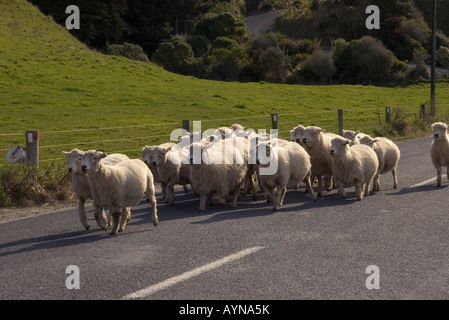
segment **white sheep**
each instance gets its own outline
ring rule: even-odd
[[[247,166],[244,161],[244,155],[236,148],[232,144],[225,145],[226,138],[210,144],[206,146],[200,142],[194,142],[190,147],[190,179],[192,186],[200,195],[200,200],[199,211],[205,211],[207,196],[212,193],[211,205],[217,201],[221,201],[227,197],[232,190],[234,199],[230,207],[236,208],[237,204],[240,188],[247,174]]]
[[[442,167],[446,167],[447,171],[447,177],[449,180],[449,138],[447,132],[447,124],[440,122],[436,122],[431,125],[433,132],[433,141],[431,145],[430,154],[432,162],[434,166],[437,171],[437,186],[441,186],[441,173]]]
[[[393,188],[396,189],[398,188],[397,172],[397,167],[400,157],[400,151],[396,144],[388,138],[382,137],[373,138],[368,135],[364,135],[361,139],[357,139],[360,143],[364,144],[373,148],[377,155],[379,163],[378,171],[374,180],[373,187],[373,191],[380,191],[380,174],[384,174],[391,171],[393,178]]]
[[[158,147],[163,149],[167,149],[172,147],[176,145],[176,144],[172,142],[168,142],[166,143],[161,144],[158,146],[144,146],[142,149],[142,158],[143,162],[147,164],[147,165],[150,169],[153,175],[154,181],[154,183],[160,183],[161,185],[161,189],[163,197],[164,201],[166,197],[166,185],[163,180],[160,177],[156,167],[152,160],[153,158],[153,153],[155,148]],[[188,191],[187,185],[183,185],[184,191],[186,194]]]
[[[165,189],[165,202],[174,205],[175,199],[174,186],[178,184],[183,186],[186,192],[186,185],[190,183],[189,174],[188,151],[188,147],[181,148],[177,145],[171,145],[163,144],[154,148],[152,156],[152,165],[157,168],[157,172],[160,179],[163,193]],[[179,157],[178,162],[171,158],[174,157]]]
[[[63,151],[67,158],[67,169],[70,174],[71,172],[72,182],[72,188],[74,191],[78,201],[78,211],[81,222],[87,231],[90,228],[85,211],[85,201],[93,198],[87,174],[81,170],[83,159],[84,151],[77,149],[73,149],[72,151],[68,152]],[[112,165],[121,161],[129,159],[126,155],[120,154],[110,154],[104,159],[104,163]],[[106,217],[102,207],[99,209],[99,213],[102,217]],[[109,215],[108,222],[109,227],[111,224],[111,215]],[[97,224],[102,228],[99,224],[97,219]]]
[[[139,159],[131,159],[120,162],[114,165],[106,165],[103,160],[107,155],[106,153],[93,150],[85,152],[82,166],[82,170],[88,173],[90,186],[96,198],[93,200],[102,206],[109,206],[112,213],[112,227],[111,236],[124,231],[130,212],[127,208],[138,204],[141,200],[144,194],[150,202],[152,207],[152,222],[155,227],[158,223],[154,183],[153,176],[148,166]],[[122,215],[121,220],[119,225],[120,215]]]
[[[312,167],[311,171],[313,176],[317,178],[318,182],[318,196],[322,196],[324,188],[329,191],[332,189],[332,172],[333,168],[332,159],[329,151],[331,144],[331,140],[338,136],[332,133],[326,133],[322,128],[314,126],[308,126],[304,131],[303,142],[305,149],[309,154]],[[323,179],[326,183],[323,187]]]
[[[350,146],[351,141],[342,137],[337,137],[332,139],[330,153],[332,155],[333,165],[333,174],[334,180],[338,188],[338,192],[341,197],[346,198],[346,194],[344,188],[344,184],[355,186],[356,198],[358,200],[363,200],[363,194],[368,197],[371,183],[377,172],[379,164],[377,156],[373,149],[363,144],[357,144]]]
[[[316,200],[310,180],[310,172],[311,168],[310,157],[301,145],[295,142],[284,141],[279,145],[275,139],[273,140],[260,142],[257,146],[256,150],[251,151],[256,154],[258,165],[259,177],[261,185],[267,198],[273,200],[273,210],[277,210],[283,203],[287,185],[296,185],[305,180],[307,187],[311,194],[313,200]],[[267,168],[271,166],[278,167],[273,174],[262,174],[259,168]]]

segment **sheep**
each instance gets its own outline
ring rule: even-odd
[[[232,190],[234,199],[231,204],[232,209],[236,207],[239,194],[240,188],[247,174],[247,166],[244,161],[244,155],[231,144],[225,145],[225,140],[221,140],[205,146],[199,142],[192,143],[190,147],[190,179],[192,186],[200,195],[200,203],[198,211],[205,211],[207,196],[213,194],[211,205],[216,201],[220,201],[228,196]],[[201,155],[201,159],[197,159],[196,155]]]
[[[396,189],[398,188],[397,172],[397,167],[400,157],[400,151],[396,144],[392,141],[384,137],[380,137],[374,138],[368,135],[364,135],[361,139],[356,139],[361,143],[369,146],[373,148],[377,155],[379,163],[378,171],[374,180],[373,187],[373,191],[378,192],[380,189],[380,174],[384,174],[390,171],[392,172],[393,180],[393,188]]]
[[[88,222],[84,207],[86,200],[93,199],[89,182],[88,177],[85,172],[83,172],[81,168],[83,160],[84,151],[75,148],[69,152],[63,151],[67,158],[67,169],[70,174],[71,172],[72,182],[72,188],[74,191],[78,201],[78,211],[81,223],[86,228],[84,229],[89,230],[90,226]],[[129,159],[126,155],[120,154],[111,154],[103,160],[107,164],[112,165],[121,161]],[[105,216],[102,206],[99,210],[102,217]],[[109,215],[108,222],[109,227],[111,224],[111,215]],[[100,226],[97,219],[97,224]]]
[[[259,173],[260,182],[267,198],[273,200],[273,210],[277,210],[283,203],[287,185],[296,185],[302,181],[305,181],[308,189],[314,202],[316,197],[312,188],[310,178],[311,165],[310,161],[310,157],[304,149],[304,148],[295,142],[290,142],[286,141],[279,145],[276,140],[273,140],[260,142],[255,150],[252,150],[253,153],[257,153],[258,170],[263,167],[277,166],[277,170],[272,174],[263,174]],[[261,152],[262,154],[265,149],[265,155],[260,157]]]
[[[157,208],[153,176],[148,166],[139,159],[131,159],[122,161],[114,165],[106,165],[103,160],[107,155],[106,153],[94,150],[85,151],[82,170],[88,174],[91,188],[94,192],[96,199],[93,199],[102,206],[109,205],[113,217],[111,236],[124,231],[130,212],[127,208],[139,203],[144,194],[151,203],[152,209],[152,221],[154,226],[158,225]],[[120,214],[122,214],[121,220],[119,225]]]
[[[437,178],[436,180],[438,188],[441,186],[441,173],[442,167],[446,167],[447,171],[447,177],[449,180],[449,138],[447,132],[447,124],[440,122],[436,122],[431,125],[433,132],[433,140],[430,151],[431,160],[434,166],[437,171]]]
[[[318,183],[318,196],[323,196],[323,178],[326,183],[325,189],[329,191],[332,189],[332,170],[333,168],[332,159],[329,153],[332,138],[338,137],[336,134],[330,133],[325,133],[324,129],[314,126],[308,126],[304,131],[303,142],[305,149],[309,154],[312,167],[311,171],[313,176],[317,177]]]
[[[351,141],[342,137],[335,137],[331,142],[330,154],[331,154],[333,162],[333,172],[334,180],[338,188],[338,192],[341,197],[346,199],[346,195],[343,184],[351,185],[355,185],[356,199],[360,201],[363,199],[363,193],[365,196],[369,196],[370,185],[378,170],[379,162],[375,151],[371,148],[362,144],[355,144],[350,146]]]
[[[176,145],[176,144],[172,142],[168,142],[162,144],[158,146],[144,146],[142,149],[142,158],[143,162],[147,164],[147,165],[150,169],[153,175],[154,181],[154,183],[160,183],[163,197],[164,201],[166,197],[166,185],[162,179],[160,177],[158,172],[157,171],[157,167],[153,164],[152,157],[155,148],[158,147],[163,149],[167,149],[172,147]],[[183,185],[184,191],[186,193],[188,193],[188,189],[186,185]]]
[[[177,184],[183,185],[184,189],[190,182],[189,175],[188,152],[188,147],[181,148],[177,145],[170,145],[164,144],[154,148],[152,156],[152,165],[157,168],[157,173],[161,180],[161,184],[163,191],[165,190],[165,202],[174,205],[175,201],[174,186]],[[173,157],[179,157],[178,161],[174,161]],[[181,161],[184,156],[185,160]]]

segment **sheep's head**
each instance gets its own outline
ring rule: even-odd
[[[67,158],[67,168],[68,172],[72,173],[80,173],[82,172],[81,168],[83,160],[84,151],[77,149],[73,149],[72,151],[68,152],[63,151]]]
[[[337,137],[333,139],[332,140],[330,150],[330,154],[333,156],[339,156],[345,154],[348,149],[351,142],[351,141],[345,138],[341,137]]]
[[[299,143],[301,146],[303,143],[302,139],[304,138],[304,133],[305,127],[301,125],[299,125],[290,131],[290,137],[291,141]]]
[[[447,126],[445,123],[439,122],[435,122],[437,123],[433,123],[431,127],[433,131],[433,136],[434,140],[446,139],[447,130]]]
[[[142,150],[142,159],[145,164],[147,164],[147,166],[151,166],[152,164],[152,157],[155,147],[156,146],[144,146]]]
[[[321,133],[326,131],[325,130],[319,127],[311,126],[310,127],[306,127],[304,131],[303,141],[304,145],[310,148],[312,148],[319,143]]]
[[[167,152],[169,152],[171,148],[162,148],[158,146],[157,145],[154,149],[152,157],[152,165],[155,166],[160,166],[164,164],[166,160],[165,160]]]
[[[100,160],[106,157],[108,155],[104,152],[94,150],[90,150],[85,152],[83,158],[82,167],[81,167],[83,172],[97,171],[99,169],[100,165]]]
[[[368,135],[364,135],[364,136],[358,139],[361,145],[362,144],[372,147],[373,147],[374,143],[380,140],[378,139],[372,138],[372,137]]]

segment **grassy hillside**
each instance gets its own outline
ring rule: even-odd
[[[270,112],[280,113],[281,136],[287,137],[289,129],[300,123],[319,125],[333,131],[337,129],[336,109],[345,108],[346,127],[372,132],[378,127],[377,98],[380,106],[382,120],[384,107],[404,106],[409,117],[414,117],[420,104],[429,101],[429,84],[420,84],[402,87],[386,88],[367,86],[307,86],[254,83],[245,84],[208,81],[172,74],[152,64],[133,61],[113,56],[106,56],[90,50],[80,43],[65,30],[24,0],[0,0],[0,106],[1,110],[0,125],[0,163],[4,163],[7,150],[16,145],[24,145],[24,131],[29,130],[40,130],[40,159],[45,162],[63,158],[61,151],[77,147],[83,149],[103,149],[109,152],[124,152],[133,157],[140,157],[141,146],[168,141],[170,132],[179,127],[182,119],[203,120],[203,129],[239,122],[250,128],[271,128]],[[449,109],[449,83],[439,83],[437,88],[440,106]]]

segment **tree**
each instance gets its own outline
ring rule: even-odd
[[[248,29],[245,23],[241,20],[235,17],[231,14],[226,12],[227,13],[213,14],[209,14],[204,16],[204,18],[197,23],[194,30],[194,34],[201,34],[205,36],[212,42],[218,37],[226,37],[234,39],[238,41],[242,41],[247,39],[249,35]]]
[[[184,74],[188,74],[192,73],[192,67],[195,63],[194,54],[192,49],[182,36],[173,36],[170,40],[161,43],[158,48],[155,52],[152,57],[152,61],[162,66],[167,70],[173,72]]]
[[[217,48],[212,50],[212,53],[209,57],[212,78],[221,80],[234,81],[238,80],[242,69],[246,67],[249,61],[248,55],[244,49],[238,46],[230,49],[224,48]]]

